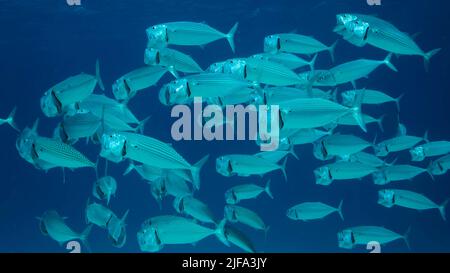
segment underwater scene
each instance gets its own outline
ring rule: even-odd
[[[276,0],[241,1],[173,0],[42,0],[24,1],[0,0],[0,72],[2,84],[0,88],[0,169],[2,174],[0,196],[0,253],[370,253],[423,253],[450,252],[450,155],[449,2],[441,0]]]

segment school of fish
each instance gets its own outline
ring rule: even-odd
[[[277,171],[287,180],[286,161],[289,155],[299,160],[294,146],[312,144],[314,158],[325,163],[313,171],[318,187],[344,180],[358,180],[371,175],[374,184],[379,185],[378,204],[387,208],[395,206],[420,211],[438,211],[442,219],[446,220],[446,206],[449,200],[431,200],[421,193],[395,188],[395,182],[409,180],[425,173],[432,177],[445,174],[450,169],[450,141],[441,140],[429,141],[427,132],[422,136],[408,135],[406,127],[399,122],[398,135],[386,138],[366,139],[360,136],[340,133],[339,128],[346,126],[355,126],[365,132],[373,129],[383,133],[383,115],[373,117],[364,113],[364,105],[394,104],[399,113],[402,95],[394,95],[384,91],[358,87],[356,82],[384,65],[389,73],[399,71],[392,61],[394,56],[415,55],[423,58],[427,69],[432,58],[440,49],[425,51],[407,34],[388,22],[373,16],[358,14],[338,14],[334,32],[344,40],[358,47],[372,46],[386,52],[383,59],[359,59],[336,65],[329,69],[315,69],[316,56],[326,52],[333,63],[337,42],[326,45],[312,37],[294,33],[282,33],[267,35],[263,40],[264,52],[241,58],[233,58],[214,63],[204,70],[191,56],[169,46],[202,46],[218,40],[226,40],[233,54],[235,50],[234,38],[239,23],[234,24],[228,32],[222,32],[204,23],[182,21],[156,24],[145,29],[148,40],[143,66],[121,76],[112,85],[112,97],[103,94],[105,87],[100,76],[100,63],[96,63],[95,75],[79,73],[49,87],[43,94],[39,104],[43,113],[47,118],[57,117],[61,120],[52,137],[41,136],[38,131],[39,120],[35,121],[33,126],[20,129],[15,122],[16,107],[5,119],[0,119],[0,125],[7,124],[19,132],[16,147],[21,157],[39,170],[91,168],[97,173],[92,188],[92,197],[87,197],[85,212],[86,229],[81,232],[73,231],[65,222],[65,218],[51,208],[38,217],[41,232],[60,244],[73,240],[80,240],[89,250],[88,237],[92,228],[102,228],[114,247],[124,247],[127,238],[126,223],[127,216],[133,210],[120,212],[120,217],[108,207],[120,189],[114,177],[108,175],[107,162],[128,162],[124,175],[134,171],[149,184],[151,195],[159,203],[168,196],[173,197],[173,215],[156,215],[144,220],[136,236],[141,252],[158,252],[167,245],[193,244],[211,235],[227,246],[234,245],[246,252],[258,251],[248,237],[238,229],[241,224],[267,233],[270,227],[264,220],[263,211],[255,212],[245,207],[246,200],[268,196],[267,202],[274,198],[271,189],[271,181],[266,179],[261,185],[243,184],[231,187],[224,194],[224,215],[215,215],[205,203],[195,197],[197,191],[201,190],[201,170],[210,155],[199,155],[198,162],[189,162],[170,144],[144,134],[145,124],[150,117],[138,119],[126,104],[141,92],[155,87],[166,73],[173,75],[173,80],[162,85],[158,97],[161,103],[168,106],[179,104],[192,105],[194,97],[202,97],[207,103],[225,105],[232,104],[279,105],[280,146],[278,150],[247,154],[224,154],[215,159],[217,173],[226,177],[261,175]],[[379,226],[351,226],[337,232],[337,245],[349,249],[375,241],[385,244],[397,240],[404,240],[409,249],[409,228],[406,223],[404,234]],[[317,200],[299,200],[297,204],[280,212],[293,221],[315,221],[336,213],[344,222],[345,200],[336,200],[336,205],[325,204]],[[90,159],[72,146],[82,139],[101,147],[99,158],[105,159],[106,165],[104,176],[100,176],[97,169],[99,159]],[[388,155],[409,150],[411,162],[400,163]],[[426,160],[430,162],[426,168],[414,164]],[[371,123],[379,127],[368,128]]]

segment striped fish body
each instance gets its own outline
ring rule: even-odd
[[[280,166],[266,159],[251,155],[227,155],[226,157],[229,161],[230,167],[231,165],[232,172],[240,176],[261,175],[281,168]]]
[[[134,70],[124,75],[115,82],[112,87],[113,93],[116,99],[121,100],[125,100],[130,98],[134,96],[139,90],[145,89],[154,85],[163,77],[168,70],[166,68],[159,66],[146,66]]]
[[[332,135],[327,137],[320,141],[320,143],[324,150],[326,155],[337,156],[344,157],[361,151],[371,146],[372,144],[358,137],[351,135],[344,135],[338,134],[336,135]]]
[[[361,226],[359,227],[355,227],[348,229],[352,231],[354,238],[356,244],[361,245],[366,245],[372,241],[376,241],[381,244],[385,244],[399,239],[405,238],[401,235],[382,227],[372,226]]]
[[[384,61],[371,60],[365,59],[361,59],[352,61],[342,64],[331,69],[330,71],[334,76],[336,84],[342,84],[354,81],[363,78],[367,76],[371,73],[377,68],[382,65],[385,64]]]
[[[167,40],[169,44],[190,46],[199,45],[204,45],[209,43],[226,37],[227,35],[205,24],[193,22],[171,22],[163,24],[167,27]]]
[[[63,121],[61,125],[64,133],[68,139],[77,139],[82,138],[89,137],[95,134],[95,133],[99,128],[101,124],[101,119],[89,112],[85,113],[79,113],[72,116],[65,116]]]
[[[229,221],[234,222],[238,222],[249,226],[256,229],[262,230],[266,230],[267,228],[262,219],[254,212],[253,211],[243,207],[235,205],[231,205],[229,204],[225,206],[225,216]]]
[[[325,217],[334,212],[338,211],[337,209],[326,204],[319,202],[305,202],[291,207],[288,211],[288,217],[294,220],[298,220],[307,221],[312,220],[321,219]]]
[[[413,147],[420,142],[424,140],[422,137],[410,136],[400,136],[382,142],[382,144],[386,146],[389,153],[390,152],[396,152],[405,150],[409,149]]]
[[[409,165],[391,165],[393,166],[388,166],[386,167],[382,170],[387,181],[395,181],[408,180],[413,178],[427,171],[425,169]]]
[[[122,132],[121,134],[126,137],[126,156],[130,159],[147,165],[164,169],[190,169],[193,167],[168,144],[147,136],[131,133]]]
[[[150,219],[152,226],[156,229],[156,233],[159,239],[162,244],[190,244],[195,243],[211,235],[215,234],[215,230],[201,226],[202,225],[197,224],[192,220],[183,217],[173,216],[158,216]]]
[[[166,67],[170,67],[177,71],[188,73],[199,73],[203,71],[197,63],[190,56],[183,53],[179,51],[173,49],[167,48],[155,49],[151,48],[145,50],[145,60],[144,60],[147,65],[160,65]]]
[[[342,161],[328,165],[330,170],[331,175],[333,179],[338,180],[357,179],[362,178],[376,171],[376,168],[359,163],[355,163]]]
[[[386,50],[386,51],[404,55],[418,55],[422,56],[425,55],[424,51],[419,47],[409,35],[401,31],[390,23],[381,19],[371,16],[367,15],[357,14],[358,18],[370,24],[368,31],[366,41],[373,46]]]
[[[298,84],[301,84],[302,82],[298,75],[288,68],[281,64],[265,60],[253,58],[247,58],[246,60],[245,79],[261,83],[278,86],[286,86]]]
[[[282,51],[301,54],[312,54],[327,50],[328,50],[328,47],[319,41],[311,37],[303,35],[297,34],[283,33],[278,35],[279,39],[280,49]]]
[[[289,69],[293,70],[306,66],[310,65],[310,62],[307,61],[293,54],[283,52],[279,52],[274,54],[268,53],[253,55],[252,58],[257,58],[269,61],[278,63],[283,65]]]
[[[439,205],[438,205],[423,195],[411,191],[403,190],[391,189],[394,193],[394,204],[399,206],[413,209],[417,210],[438,209],[439,209]]]
[[[357,162],[374,167],[380,167],[385,165],[385,162],[379,158],[372,154],[367,153],[363,152],[358,152],[360,153],[353,154],[350,156],[349,161],[352,162]]]
[[[83,100],[93,93],[94,90],[97,83],[97,77],[88,74],[83,73],[70,77],[54,86],[47,92],[52,93],[53,91],[54,95],[61,105],[61,109],[68,105],[79,102]]]
[[[34,145],[34,151],[38,158],[51,164],[55,166],[69,168],[73,169],[77,168],[90,167],[95,167],[95,163],[92,162],[86,157],[74,148],[71,146],[60,141],[53,139],[40,137],[35,140]]]
[[[139,120],[138,120],[127,106],[111,98],[101,95],[92,94],[87,98],[78,104],[78,108],[89,111],[101,119],[104,111],[105,115],[110,114],[115,116],[127,123],[139,124]]]
[[[281,124],[281,128],[290,129],[310,129],[325,126],[352,112],[352,109],[343,106],[333,102],[323,99],[314,98],[310,99],[300,99],[290,102],[297,106],[280,111]]]
[[[243,80],[237,79],[231,75],[224,74],[218,73],[201,73],[203,74],[194,75],[186,77],[187,83],[189,91],[189,97],[219,97],[228,96],[233,94],[233,92],[241,90],[249,87],[249,83]]]

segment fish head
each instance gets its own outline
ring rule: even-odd
[[[280,51],[281,49],[281,40],[279,36],[280,35],[269,35],[264,38],[264,52],[269,53],[276,53]]]
[[[156,252],[160,251],[163,247],[164,246],[159,238],[157,229],[154,225],[148,224],[145,221],[143,225],[142,224],[141,230],[138,231],[137,236],[138,243],[141,250],[141,251],[148,252]]]
[[[59,115],[59,113],[57,105],[56,105],[53,97],[50,92],[47,91],[44,95],[45,96],[41,97],[40,102],[41,109],[45,116],[50,117],[55,117]]]
[[[286,216],[291,219],[294,220],[298,220],[299,218],[298,219],[298,214],[296,210],[293,208],[289,208],[286,213]]]
[[[160,203],[165,196],[166,196],[167,192],[165,185],[164,179],[160,178],[153,181],[151,182],[150,186],[150,190],[152,195],[157,202]]]
[[[233,190],[229,190],[225,192],[225,200],[227,204],[237,204],[238,202],[236,195],[235,195]]]
[[[175,210],[179,213],[183,213],[184,210],[183,197],[176,197],[174,200],[173,205]]]
[[[146,29],[146,32],[148,40],[147,47],[150,48],[163,48],[167,46],[169,41],[168,40],[167,26],[163,24],[159,24],[161,25],[155,25],[150,27]]]
[[[383,190],[379,190],[378,195],[378,204],[389,208],[393,206],[395,203],[395,193],[393,190],[385,189]]]
[[[205,71],[205,72],[216,73],[224,73],[224,66],[225,62],[218,62],[211,64]]]
[[[231,59],[226,61],[224,64],[223,69],[223,73],[227,74],[234,75],[242,79],[246,79],[247,75],[247,67],[246,62],[244,59],[234,58],[236,59]]]
[[[34,151],[34,143],[37,137],[38,137],[37,133],[33,130],[27,127],[23,130],[19,136],[16,141],[16,148],[19,153],[20,156],[28,162],[32,164],[34,164],[34,160],[38,157]]]
[[[100,156],[117,163],[123,161],[126,154],[126,137],[118,133],[111,133],[107,134],[103,134],[101,138],[101,149]]]
[[[314,170],[314,172],[316,184],[321,185],[330,185],[333,180],[332,176],[331,175],[331,171],[329,167],[327,166],[322,166],[324,167],[320,167]]]
[[[419,161],[423,161],[425,159],[425,155],[423,146],[417,146],[409,151],[411,156],[411,160],[417,162]]]
[[[231,161],[228,157],[224,156],[223,156],[216,158],[216,171],[220,174],[226,177],[229,177],[233,175],[232,164],[231,166]]]
[[[125,223],[115,215],[113,214],[107,224],[108,236],[109,239],[113,241],[113,246],[120,248],[121,247],[125,244],[126,238],[126,234]]]
[[[440,164],[439,160],[437,160],[432,162],[431,162],[428,168],[428,171],[432,173],[430,174],[437,175],[442,175],[446,173],[447,171],[448,170],[441,165],[443,164]]]
[[[313,156],[319,160],[324,161],[329,159],[333,157],[329,155],[326,149],[324,140],[318,140],[313,143]]]
[[[375,185],[384,185],[388,183],[390,181],[387,178],[385,171],[381,170],[379,170],[372,173],[372,178]]]
[[[380,157],[388,155],[389,152],[386,144],[384,143],[380,143],[373,146],[374,152],[377,157]]]
[[[257,106],[260,105],[265,105],[266,103],[265,99],[265,95],[257,92],[253,92],[250,96],[249,104],[252,104]]]
[[[355,241],[354,235],[352,231],[347,229],[348,230],[344,230],[337,233],[338,241],[338,245],[340,248],[351,249],[353,248],[356,242]]]
[[[316,82],[322,85],[333,85],[335,82],[334,74],[330,71],[326,70],[321,70],[323,71],[319,71],[312,73],[314,74],[309,73],[310,79],[311,80],[313,80],[313,82]]]
[[[345,91],[341,93],[342,101],[342,105],[349,107],[355,105],[356,97],[356,92],[353,90],[348,90],[350,91]]]
[[[160,51],[157,49],[152,48],[148,48],[145,50],[144,59],[144,63],[148,65],[159,65],[160,63]]]
[[[116,100],[126,100],[128,99],[130,95],[130,91],[125,83],[124,79],[119,79],[115,81],[112,86],[112,91],[114,96]]]
[[[164,105],[184,104],[191,99],[191,93],[189,84],[187,79],[178,79],[164,85],[161,89],[159,94],[159,98],[160,102]]]
[[[358,17],[356,15],[345,13],[341,13],[343,14],[338,14],[336,15],[337,25],[341,25],[346,26],[347,24],[356,20],[358,20]]]
[[[227,205],[224,208],[224,215],[227,220],[233,223],[237,222],[237,219],[235,210],[233,206]]]

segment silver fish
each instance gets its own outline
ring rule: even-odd
[[[327,216],[332,213],[337,212],[342,220],[344,219],[342,212],[342,206],[343,202],[342,200],[337,208],[332,207],[326,204],[319,202],[307,202],[296,205],[288,209],[286,214],[289,219],[296,220],[307,221],[321,219]]]
[[[357,162],[352,162],[340,161],[335,163],[329,164],[315,169],[314,173],[316,181],[316,184],[323,185],[329,185],[335,180],[343,180],[360,179],[377,171],[377,168]]]
[[[444,155],[450,153],[450,142],[448,141],[432,141],[434,142],[429,142],[413,148],[409,151],[411,156],[411,160],[414,161],[422,161],[427,157],[431,157]]]
[[[408,229],[404,236],[382,227],[374,226],[358,226],[345,229],[337,233],[339,247],[348,249],[352,249],[357,245],[362,245],[366,246],[370,241],[375,241],[383,245],[396,240],[400,239],[404,240],[409,249],[409,244],[408,240],[410,229]]]
[[[205,24],[201,23],[180,21],[181,22],[170,22],[152,26],[146,29],[146,33],[148,38],[148,47],[154,47],[158,48],[165,47],[168,45],[178,45],[193,46],[197,45],[202,46],[217,40],[226,38],[233,52],[235,53],[234,36],[238,26],[236,22],[227,34],[221,32]]]
[[[252,199],[257,198],[260,194],[264,192],[272,199],[274,198],[270,188],[271,182],[270,178],[264,187],[259,186],[254,184],[246,184],[235,186],[225,192],[225,200],[227,204],[236,204],[243,200]]]
[[[378,192],[378,204],[390,208],[394,206],[399,206],[403,207],[417,210],[422,211],[424,210],[435,209],[439,210],[440,214],[444,221],[446,220],[446,213],[445,209],[450,199],[445,200],[440,206],[428,198],[421,194],[414,192],[405,190],[393,189],[385,189]]]
[[[204,70],[188,55],[176,50],[167,48],[156,49],[152,48],[146,48],[144,58],[144,63],[148,65],[157,66],[162,66],[168,68],[175,76],[177,71],[185,73],[200,73]]]

